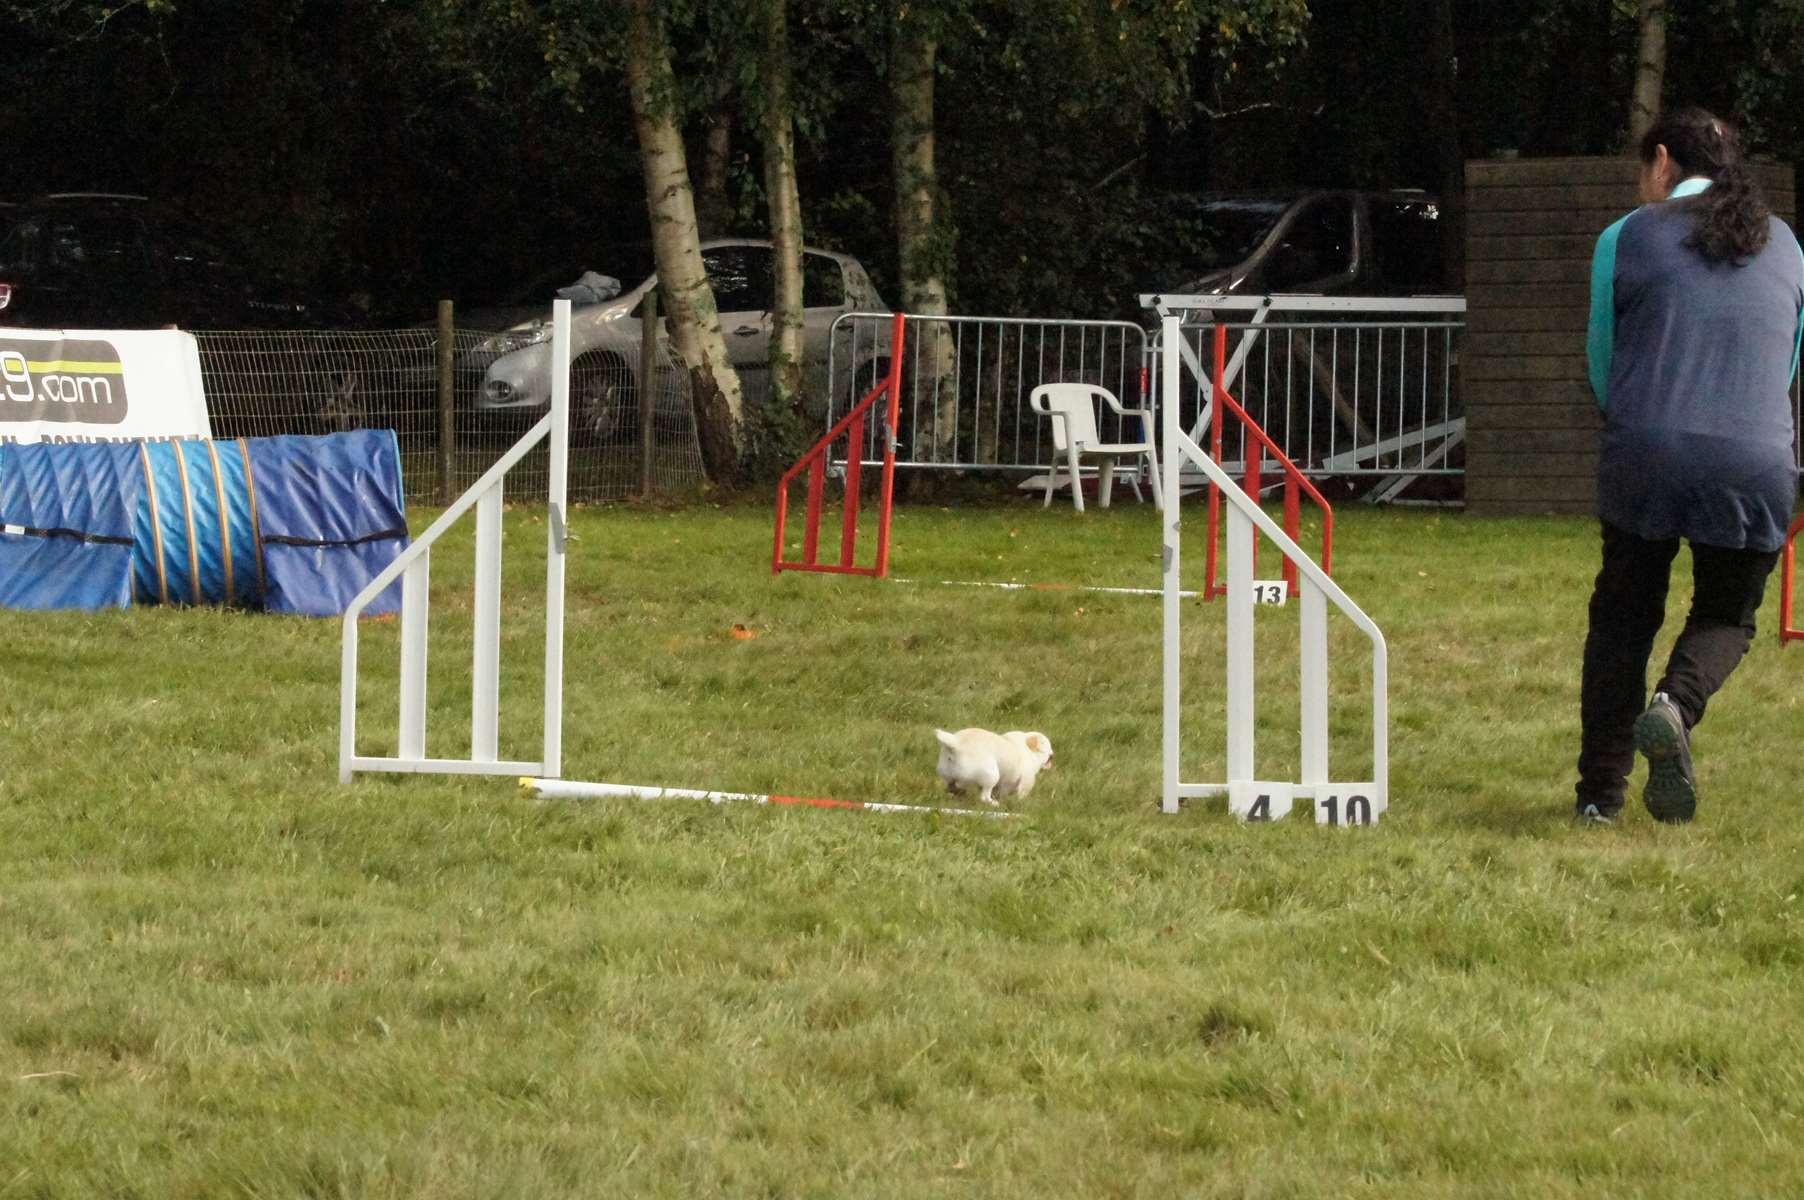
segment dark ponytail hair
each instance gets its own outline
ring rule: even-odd
[[[1701,108],[1686,107],[1663,112],[1641,141],[1640,153],[1643,163],[1651,163],[1662,144],[1684,177],[1705,175],[1713,184],[1704,194],[1684,202],[1696,211],[1694,231],[1686,243],[1712,262],[1730,261],[1740,263],[1758,253],[1768,241],[1770,210],[1751,174],[1745,168],[1734,128]]]

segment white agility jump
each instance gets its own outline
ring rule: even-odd
[[[343,617],[339,771],[340,783],[350,783],[355,772],[524,775],[560,773],[568,459],[571,301],[559,299],[553,305],[551,405],[548,413],[352,600]],[[499,653],[503,482],[507,472],[541,441],[549,440],[548,542],[542,757],[539,761],[508,761],[498,757]],[[427,636],[431,546],[473,505],[477,511],[475,560],[474,635],[470,755],[469,759],[426,758]],[[368,756],[356,753],[358,654],[358,619],[365,608],[398,577],[402,580],[398,755]]]
[[[1313,799],[1316,821],[1322,824],[1373,824],[1388,805],[1387,648],[1378,627],[1179,424],[1176,404],[1165,404],[1161,412],[1166,496],[1177,496],[1180,473],[1193,466],[1214,482],[1227,499],[1226,780],[1214,783],[1186,783],[1181,780],[1180,751],[1183,746],[1181,719],[1180,592],[1181,522],[1175,501],[1163,515],[1163,811],[1177,812],[1183,799],[1227,795],[1230,810],[1244,819],[1281,819],[1297,799]],[[1255,531],[1265,533],[1298,568],[1301,648],[1301,777],[1297,782],[1255,780],[1254,731],[1255,721],[1253,548]],[[1348,783],[1329,780],[1327,601],[1351,619],[1372,644],[1373,779]],[[1185,347],[1179,333],[1180,318],[1167,314],[1163,319],[1162,396],[1177,396]]]

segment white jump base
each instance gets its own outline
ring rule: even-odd
[[[518,785],[525,796],[544,799],[628,798],[649,800],[672,799],[695,799],[717,805],[732,802],[744,802],[772,806],[817,808],[892,813],[930,814],[973,817],[996,820],[1012,819],[1021,815],[1001,810],[984,810],[843,800],[831,798],[698,790],[681,788],[644,786],[530,777],[521,777]]]

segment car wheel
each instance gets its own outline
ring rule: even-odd
[[[572,363],[572,438],[585,444],[600,445],[616,435],[636,430],[638,423],[638,389],[630,368],[624,359],[615,354],[585,354]]]

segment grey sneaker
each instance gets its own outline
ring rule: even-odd
[[[1589,826],[1611,826],[1615,820],[1615,810],[1607,811],[1601,809],[1596,803],[1586,803],[1576,812],[1576,820],[1580,825]]]
[[[1649,773],[1643,797],[1645,807],[1656,820],[1671,823],[1689,822],[1695,813],[1697,792],[1687,733],[1679,710],[1665,693],[1655,693],[1649,707],[1635,720],[1633,732],[1636,748],[1648,759]]]

